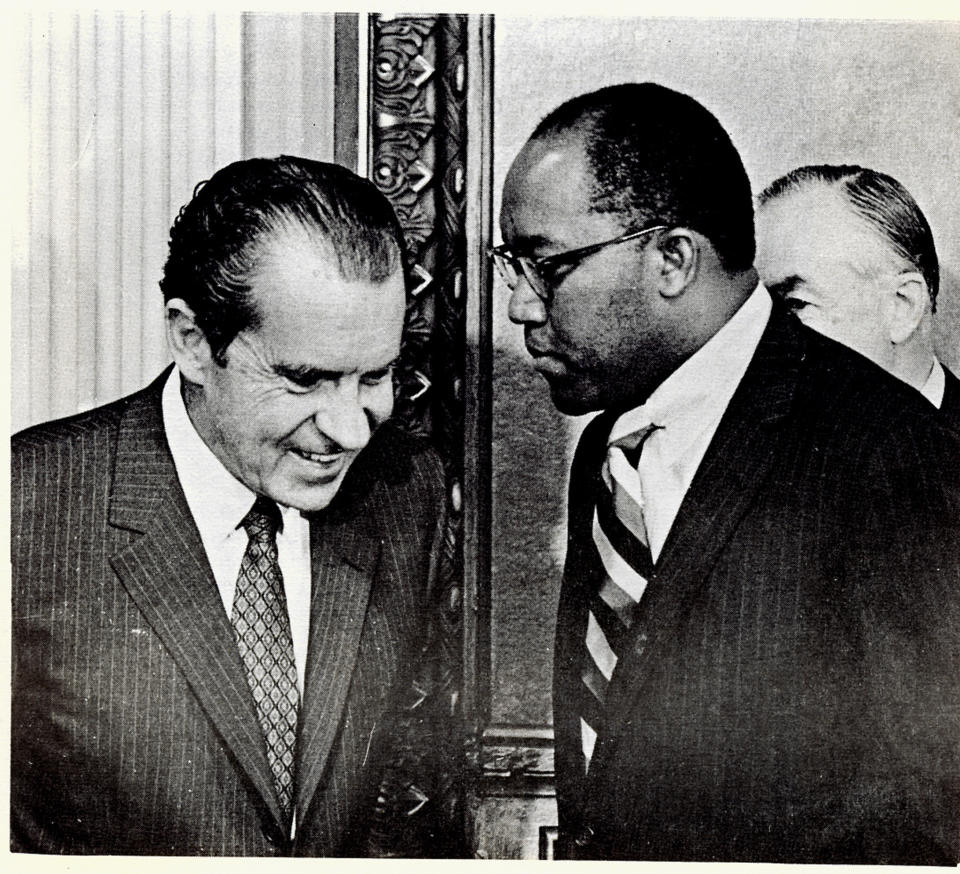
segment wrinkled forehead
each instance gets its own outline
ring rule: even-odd
[[[512,164],[505,182],[500,217],[501,232],[505,241],[536,241],[541,238],[552,239],[562,234],[565,227],[577,223],[590,214],[595,182],[587,161],[581,134],[569,133],[528,141]]]

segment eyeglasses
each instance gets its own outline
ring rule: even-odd
[[[533,258],[514,254],[505,243],[488,251],[505,283],[511,291],[516,289],[522,276],[535,294],[545,303],[549,304],[552,300],[557,270],[564,265],[575,264],[583,259],[608,247],[628,241],[659,230],[665,230],[668,226],[656,225],[598,243],[539,258]]]

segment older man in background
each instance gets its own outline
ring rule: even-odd
[[[954,427],[960,428],[960,381],[938,361],[933,349],[933,322],[940,280],[938,260],[930,225],[909,191],[893,177],[868,168],[844,165],[811,165],[798,168],[772,182],[758,197],[758,270],[768,288],[786,301],[806,325],[852,348],[922,393]]]
[[[26,430],[12,438],[13,671],[11,844],[24,852],[180,855],[362,855],[384,761],[392,747],[398,701],[424,637],[432,556],[443,498],[441,465],[434,451],[392,427],[393,366],[400,352],[405,303],[401,232],[389,204],[373,185],[338,166],[283,156],[232,163],[199,187],[174,224],[163,279],[168,343],[175,363],[149,387],[110,405]]]

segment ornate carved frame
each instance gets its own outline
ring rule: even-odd
[[[398,388],[397,414],[410,430],[431,436],[443,458],[447,477],[447,518],[439,584],[442,617],[434,676],[422,679],[421,688],[458,713],[465,747],[450,751],[449,770],[428,792],[412,758],[395,764],[381,788],[384,836],[432,793],[441,793],[443,806],[461,820],[468,846],[476,849],[471,811],[483,796],[552,795],[552,732],[507,729],[490,723],[490,604],[492,315],[490,266],[486,254],[491,238],[493,19],[478,15],[369,15],[368,176],[393,203],[406,237],[409,284],[408,321]]]
[[[432,799],[443,817],[462,822],[463,755],[458,746],[448,750],[447,774],[424,774],[418,769],[417,736],[431,722],[420,712],[434,706],[462,716],[464,615],[464,480],[467,289],[467,194],[468,18],[464,15],[369,16],[368,176],[393,204],[405,234],[408,283],[407,323],[397,388],[396,415],[410,431],[430,436],[443,458],[447,482],[446,521],[438,570],[439,626],[433,637],[432,661],[428,673],[417,677],[407,727],[409,742],[400,760],[391,764],[380,790],[381,845],[397,847],[396,835],[409,831],[410,814]]]

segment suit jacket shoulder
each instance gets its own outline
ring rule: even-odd
[[[149,386],[135,393],[103,406],[71,416],[27,428],[11,437],[11,505],[12,551],[15,591],[36,593],[50,577],[44,556],[52,556],[55,551],[54,533],[81,541],[93,538],[105,544],[124,542],[123,532],[111,530],[109,519],[122,426],[130,411],[151,424],[146,435],[154,444],[166,447],[158,401],[166,372]],[[165,477],[162,483],[148,476],[142,488],[164,491],[176,477]]]
[[[378,777],[394,743],[392,711],[422,641],[423,609],[428,602],[431,558],[443,502],[442,468],[435,451],[385,424],[354,462],[335,502],[311,521],[311,627],[298,747],[298,825],[295,845],[282,832],[269,765],[235,638],[176,475],[162,427],[161,394],[165,373],[147,389],[96,410],[28,429],[12,438],[13,697],[11,845],[21,851],[231,855],[337,855],[362,850],[362,834],[377,798]]]
[[[957,440],[922,396],[849,349],[816,334],[777,308],[691,484],[637,609],[606,695],[606,716],[588,773],[583,775],[575,701],[588,589],[600,573],[588,526],[608,422],[600,417],[583,433],[572,472],[568,553],[558,615],[555,684],[558,806],[565,846],[585,858],[811,862],[956,862],[960,775],[960,493]]]
[[[61,478],[81,471],[72,464],[63,465],[63,461],[86,460],[111,456],[115,452],[117,435],[120,422],[131,401],[149,398],[157,386],[153,385],[137,393],[88,411],[29,427],[11,437],[11,458],[14,483],[22,476],[36,475],[47,465],[60,465],[57,472]],[[32,484],[39,487],[45,483],[41,480]]]

